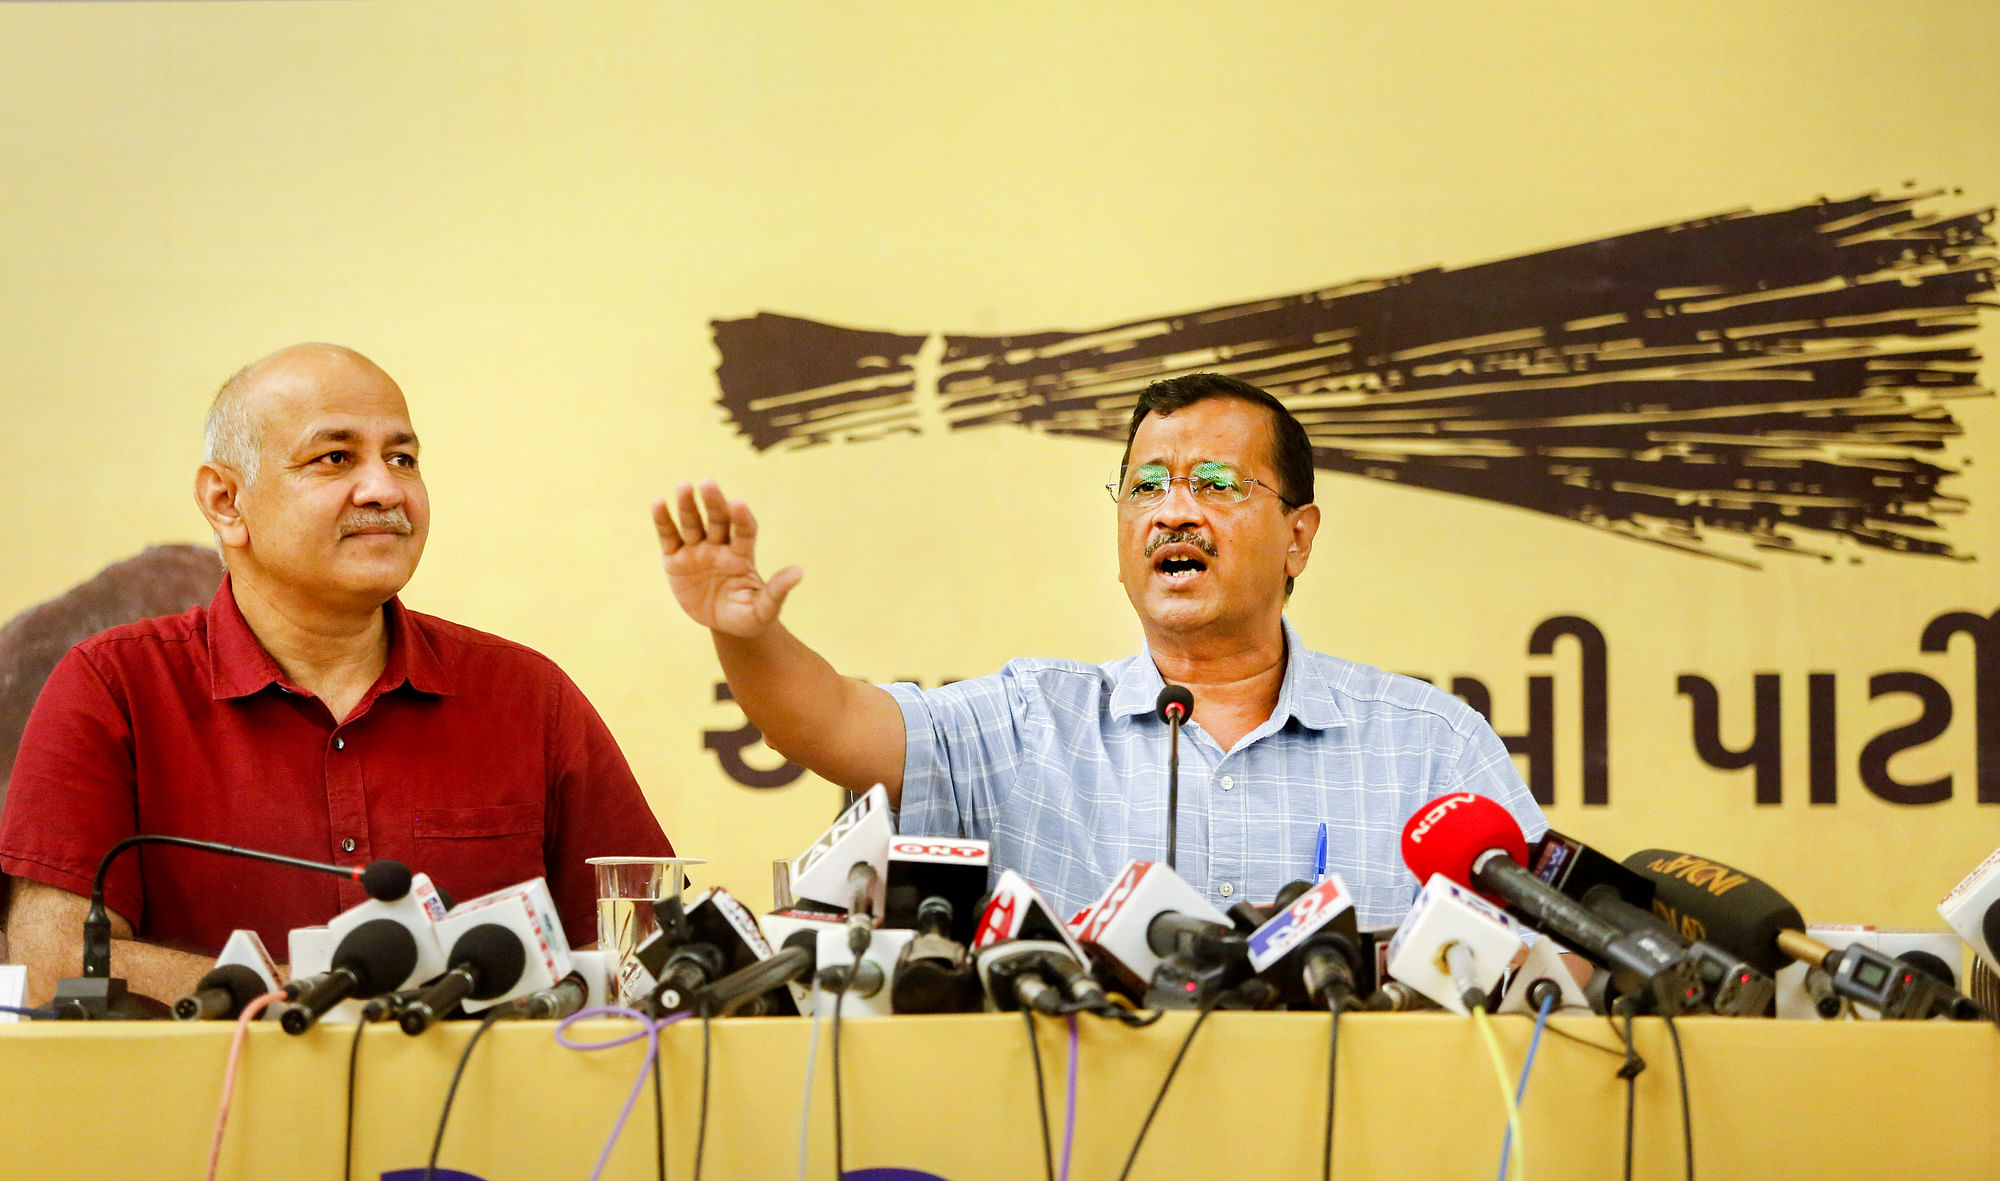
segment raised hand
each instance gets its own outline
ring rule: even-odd
[[[680,484],[675,507],[663,500],[653,503],[653,515],[670,584],[678,603],[692,620],[716,632],[753,640],[775,623],[785,597],[803,576],[798,566],[785,567],[766,582],[755,567],[756,520],[744,501],[728,502],[714,480],[694,485]]]

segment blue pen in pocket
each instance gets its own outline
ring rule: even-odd
[[[1323,820],[1318,827],[1314,856],[1313,881],[1317,884],[1324,881],[1327,855],[1327,826]]]

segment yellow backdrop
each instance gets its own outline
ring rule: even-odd
[[[874,5],[409,3],[0,4],[0,489],[0,618],[28,608],[152,542],[204,539],[189,491],[206,399],[237,364],[296,339],[336,339],[370,353],[405,385],[423,438],[436,520],[410,604],[526,642],[557,658],[606,715],[678,846],[713,863],[698,879],[764,898],[770,858],[797,853],[837,807],[838,792],[816,779],[752,789],[726,775],[704,735],[737,729],[706,637],[677,613],[659,572],[646,504],[681,480],[713,475],[760,511],[766,564],[806,568],[787,619],[847,673],[933,682],[989,672],[1016,654],[1107,660],[1135,650],[1139,632],[1114,577],[1111,509],[1100,491],[1117,446],[1011,428],[949,431],[934,413],[888,438],[756,451],[721,404],[710,323],[774,312],[922,337],[1090,327],[1536,252],[1727,211],[1939,189],[1926,211],[1974,213],[2000,201],[1998,7],[1974,3],[1340,4]],[[1665,845],[1732,861],[1779,884],[1813,920],[1935,924],[1934,901],[2000,840],[2000,803],[1975,799],[1977,716],[2000,736],[2000,683],[1976,687],[1971,636],[1927,653],[1919,637],[1940,613],[2000,609],[2000,411],[1989,397],[1951,401],[1943,490],[1967,503],[1938,533],[1965,561],[1827,544],[1834,561],[1738,548],[1756,568],[1619,537],[1571,520],[1356,475],[1320,475],[1326,524],[1289,614],[1314,647],[1403,672],[1485,681],[1501,733],[1525,730],[1531,676],[1554,677],[1555,825],[1614,853]],[[1751,770],[1719,770],[1698,756],[1684,674],[1714,683],[1726,745],[1750,742],[1755,675],[1776,674],[1780,800],[1758,804]],[[1903,784],[1953,776],[1947,800],[1893,804],[1862,784],[1863,748],[1919,714],[1909,692],[1870,695],[1871,677],[1903,670],[1934,678],[1954,708],[1948,725],[1886,764]],[[1529,634],[1563,614],[1590,620],[1608,650],[1608,803],[1584,805],[1577,646],[1531,657]],[[1837,802],[1811,802],[1810,684],[1821,685],[1822,751]],[[2000,352],[1992,315],[1955,343]]]

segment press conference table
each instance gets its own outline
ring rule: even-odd
[[[1985,1024],[1759,1021],[1691,1017],[1680,1021],[1700,1178],[1912,1176],[1933,1180],[2000,1176],[2000,1030]],[[0,1178],[201,1177],[232,1031],[229,1024],[0,1024]],[[1023,1021],[1017,1014],[850,1019],[841,1028],[847,1169],[908,1169],[875,1177],[1038,1178],[1043,1172],[1034,1075]],[[1216,1012],[1199,1032],[1133,1170],[1132,1177],[1319,1177],[1329,1027],[1324,1015]],[[1496,1176],[1505,1118],[1488,1052],[1470,1020],[1435,1014],[1353,1014],[1341,1023],[1334,1174],[1347,1177],[1481,1178]],[[490,1181],[588,1177],[645,1056],[644,1042],[585,1053],[557,1045],[551,1023],[500,1023],[478,1045],[460,1087],[439,1164]],[[293,1038],[262,1022],[248,1032],[219,1178],[340,1179],[350,1027],[327,1026]],[[810,1021],[791,1018],[715,1021],[703,1176],[717,1179],[794,1177]],[[449,1079],[474,1025],[456,1022],[414,1039],[387,1025],[368,1028],[359,1049],[353,1177],[423,1169]],[[1545,1035],[1522,1111],[1529,1177],[1604,1179],[1622,1170],[1625,1098],[1618,1057]],[[1115,1178],[1193,1014],[1173,1013],[1143,1031],[1086,1018],[1080,1022],[1073,1178]],[[1671,1042],[1660,1020],[1640,1019],[1634,1041],[1649,1067],[1638,1076],[1635,1177],[1665,1179],[1683,1176],[1680,1105]],[[669,1176],[693,1177],[703,1033],[691,1020],[662,1031]],[[821,1179],[833,1171],[831,1049],[822,1024],[811,1103],[807,1174]],[[603,1176],[636,1180],[655,1176],[651,1088],[645,1090]],[[1067,1033],[1061,1022],[1043,1021],[1039,1038],[1058,1157],[1063,1134]],[[1509,1068],[1518,1072],[1533,1023],[1516,1015],[1495,1020]],[[1602,1018],[1557,1019],[1562,1030],[1610,1047],[1615,1035]],[[604,1041],[635,1028],[632,1022],[590,1021],[574,1027],[577,1037]]]

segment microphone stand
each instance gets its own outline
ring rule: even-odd
[[[1166,850],[1165,862],[1170,871],[1175,870],[1177,842],[1178,792],[1178,740],[1181,727],[1191,712],[1193,701],[1191,692],[1184,687],[1170,684],[1163,688],[1156,702],[1156,714],[1170,726],[1170,739]]]
[[[52,1006],[64,1019],[149,1019],[169,1016],[172,1012],[163,1002],[128,991],[125,980],[111,977],[111,924],[105,900],[106,877],[116,857],[127,849],[144,844],[161,844],[241,857],[334,874],[362,884],[371,896],[387,901],[402,897],[409,890],[409,869],[394,861],[376,861],[365,867],[345,867],[214,842],[163,834],[140,834],[120,840],[105,853],[94,877],[89,910],[83,923],[82,977],[59,980]]]

